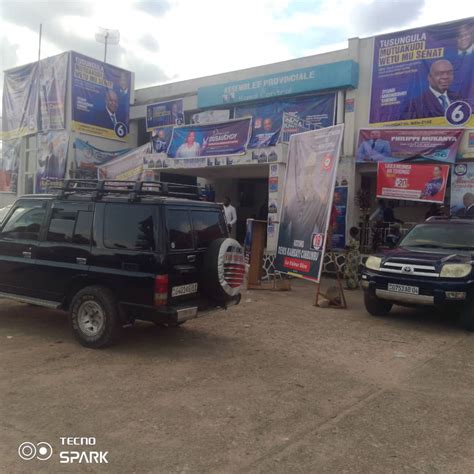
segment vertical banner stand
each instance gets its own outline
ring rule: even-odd
[[[315,301],[313,306],[318,306],[319,300],[319,296],[321,295],[328,300],[329,306],[342,309],[347,309],[347,305],[346,301],[342,282],[343,278],[341,274],[337,265],[336,257],[331,247],[326,252],[330,258],[330,263],[332,262],[334,266],[336,274],[336,278],[338,287],[338,294],[329,294],[328,291],[325,293],[321,292],[320,281],[316,285],[316,294]],[[329,232],[326,236],[326,240],[330,237]],[[322,258],[324,262],[324,254]],[[330,240],[326,241],[330,243]],[[331,288],[327,289],[330,290]]]

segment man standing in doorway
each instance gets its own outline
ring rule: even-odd
[[[229,234],[230,235],[232,231],[232,227],[237,221],[237,216],[235,207],[232,206],[230,198],[227,195],[224,199],[224,210],[226,222],[228,228]]]

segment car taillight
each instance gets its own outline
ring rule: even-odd
[[[154,302],[154,306],[162,306],[167,304],[168,292],[168,283],[169,283],[167,274],[163,275],[157,275],[155,279]]]

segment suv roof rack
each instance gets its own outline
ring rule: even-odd
[[[171,183],[159,181],[139,181],[105,180],[69,179],[64,181],[61,185],[56,188],[52,187],[50,189],[63,198],[80,194],[84,194],[91,195],[94,200],[99,200],[106,195],[128,195],[130,201],[139,201],[142,196],[161,196],[201,200],[204,195],[204,189],[198,186],[176,183]]]

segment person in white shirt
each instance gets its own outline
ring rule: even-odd
[[[196,135],[194,131],[190,131],[187,136],[185,143],[179,146],[176,152],[176,158],[191,158],[200,156],[201,147],[199,143],[195,141]]]
[[[232,226],[237,222],[237,216],[235,207],[232,206],[230,198],[226,196],[224,199],[224,210],[226,223],[228,227],[229,234],[230,234],[232,230]]]
[[[474,28],[472,24],[466,23],[460,26],[458,30],[457,38],[458,56],[464,56],[472,54],[474,49]]]

